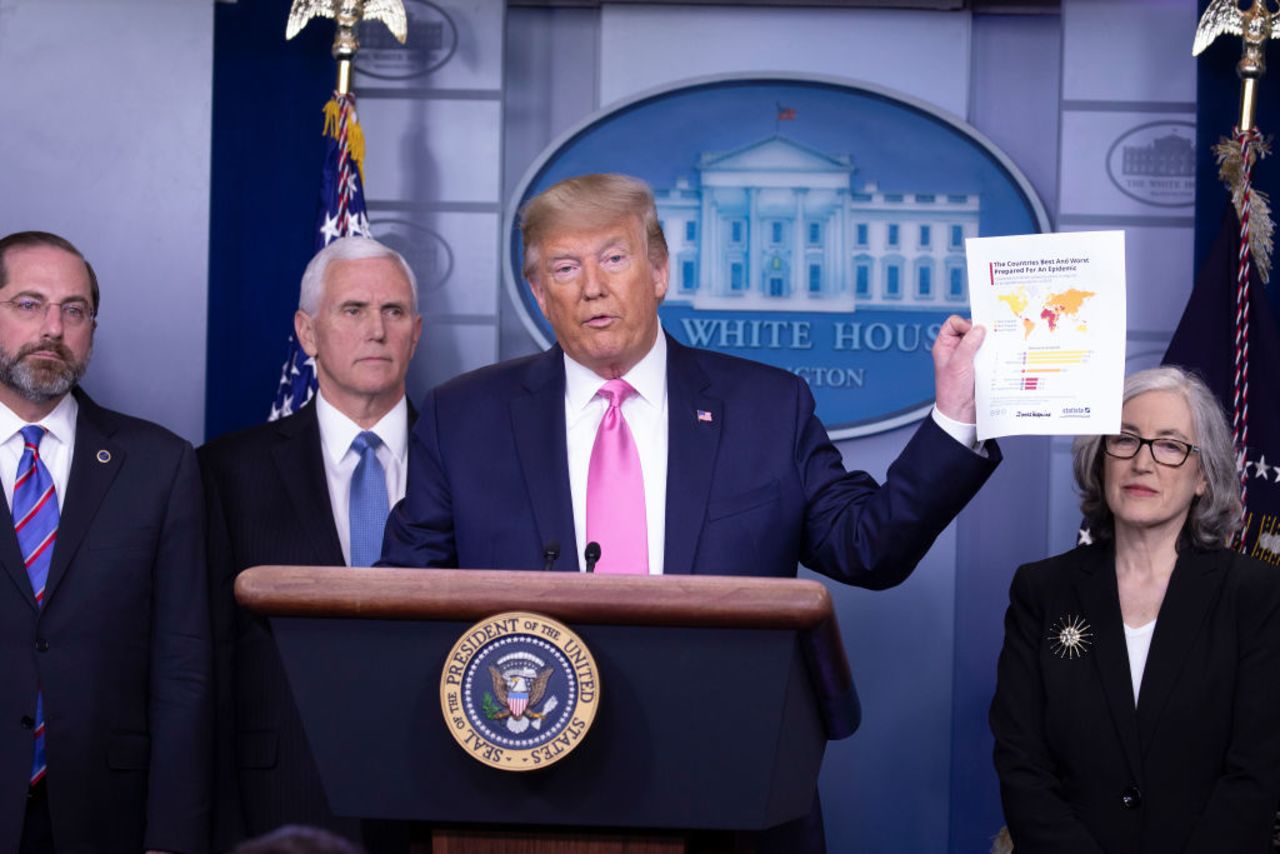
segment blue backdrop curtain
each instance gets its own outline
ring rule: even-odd
[[[322,110],[334,87],[337,67],[330,55],[334,24],[321,18],[289,43],[283,37],[291,0],[243,0],[237,3],[215,5],[212,174],[210,230],[208,363],[206,382],[206,438],[264,421],[270,409],[292,326],[301,274],[315,247],[314,226],[324,150]]]

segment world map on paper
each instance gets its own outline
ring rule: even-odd
[[[1039,289],[1020,285],[1009,293],[997,295],[997,299],[1006,305],[1022,325],[1024,341],[1039,329],[1049,334],[1058,333],[1064,322],[1070,324],[1077,332],[1087,332],[1088,322],[1084,309],[1089,300],[1095,296],[1095,292],[1073,288],[1043,296]]]

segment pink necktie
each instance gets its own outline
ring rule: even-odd
[[[596,566],[596,572],[622,574],[648,574],[648,550],[645,499],[641,465],[635,442],[620,408],[623,401],[636,392],[625,380],[615,379],[606,382],[597,393],[608,400],[608,408],[599,427],[590,459],[587,489],[587,539],[601,545],[601,557]]]

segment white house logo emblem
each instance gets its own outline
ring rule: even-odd
[[[390,81],[408,80],[424,76],[446,65],[454,55],[458,44],[458,30],[453,20],[443,8],[425,0],[405,0],[405,10],[408,21],[408,33],[404,45],[400,44],[385,26],[371,22],[362,22],[357,33],[361,47],[356,64],[358,73],[377,80]]]
[[[1116,188],[1129,197],[1149,205],[1160,207],[1184,207],[1194,203],[1195,177],[1194,123],[1161,121],[1143,124],[1129,130],[1116,139],[1109,150],[1106,161],[1108,176]]]
[[[513,214],[525,200],[566,176],[610,170],[636,175],[651,183],[670,255],[670,287],[660,315],[665,329],[683,343],[774,364],[807,380],[821,417],[834,438],[872,433],[920,419],[932,404],[932,366],[929,350],[947,314],[968,312],[964,240],[971,237],[1045,230],[1044,209],[1011,163],[967,125],[887,92],[830,80],[729,78],[664,89],[598,113],[554,143],[525,177],[508,208]],[[542,345],[550,346],[553,334],[520,277],[520,240],[514,216],[508,221],[507,284],[527,328]]]
[[[485,619],[468,629],[448,654],[441,679],[441,707],[448,729],[461,747],[476,760],[503,771],[527,771],[549,766],[570,755],[589,731],[598,706],[600,687],[595,660],[580,638],[563,624],[541,615],[523,612],[507,612]]]

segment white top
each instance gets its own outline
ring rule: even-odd
[[[69,392],[46,417],[37,422],[47,430],[40,444],[40,456],[53,479],[59,510],[64,505],[75,442],[75,428],[79,405]],[[0,475],[0,479],[8,505],[12,509],[14,485],[24,446],[20,430],[28,424],[4,404],[0,404]]]
[[[323,460],[330,502],[345,562],[350,565],[349,496],[351,480],[360,457],[351,450],[351,443],[363,428],[329,403],[318,390],[316,396],[316,411],[320,434]],[[406,401],[404,396],[383,418],[370,428],[383,442],[374,452],[384,470],[390,508],[404,497],[407,477],[408,430]]]
[[[637,392],[622,403],[622,413],[635,440],[641,464],[644,486],[650,575],[661,575],[664,570],[666,480],[669,440],[667,377],[667,347],[665,335],[660,332],[651,351],[623,377]],[[597,394],[606,380],[565,354],[564,359],[566,376],[565,401],[567,454],[579,569],[585,570],[584,552],[586,547],[586,494],[590,457],[599,425],[608,407],[607,400]],[[940,413],[935,407],[931,413],[936,424],[960,443],[985,455],[985,447],[977,442],[976,425],[956,421]]]
[[[1154,618],[1151,622],[1137,628],[1124,627],[1135,705],[1137,705],[1140,687],[1156,622]]]

